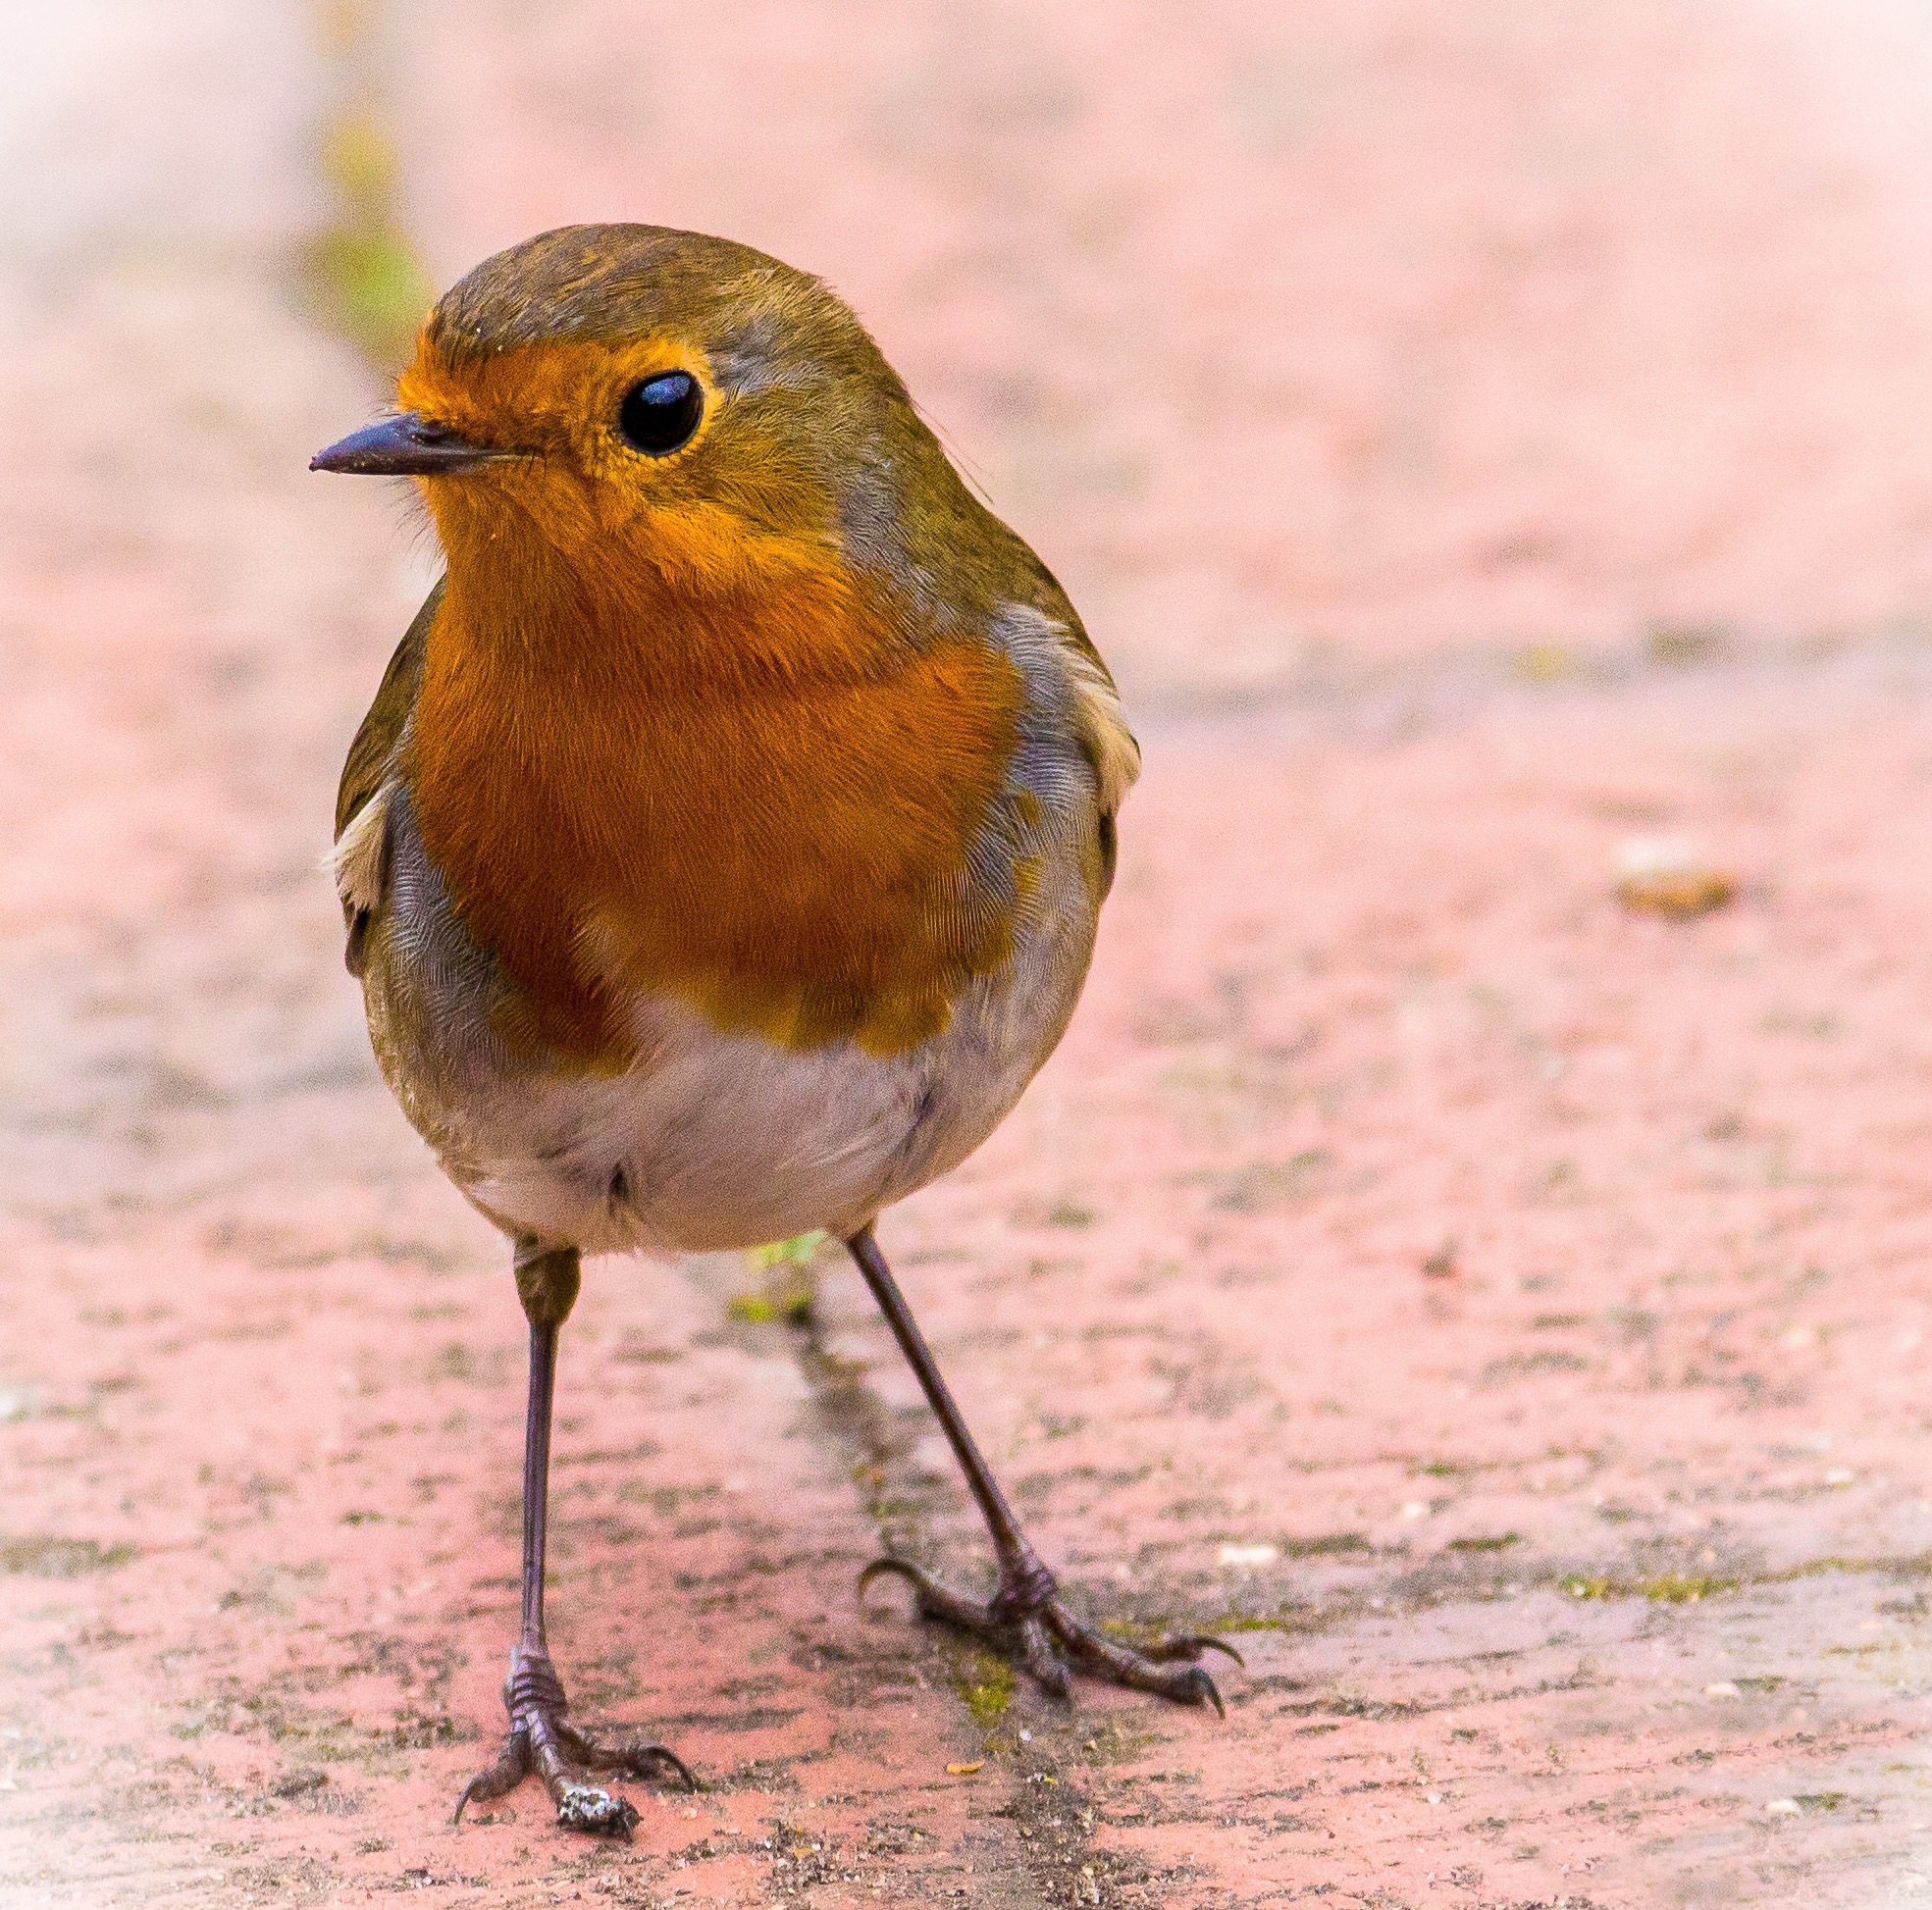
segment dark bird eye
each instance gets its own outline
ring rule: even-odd
[[[618,421],[619,431],[627,442],[640,451],[656,457],[671,453],[688,441],[697,428],[705,406],[702,387],[691,374],[679,371],[653,376],[631,388],[622,401]]]

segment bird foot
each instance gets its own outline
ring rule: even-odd
[[[1070,1657],[1080,1670],[1185,1704],[1209,1703],[1225,1717],[1225,1706],[1212,1677],[1195,1662],[1209,1649],[1221,1651],[1242,1665],[1240,1653],[1217,1638],[1194,1635],[1162,1638],[1135,1650],[1081,1623],[1063,1601],[1051,1571],[1038,1564],[1018,1574],[1003,1571],[1000,1585],[989,1600],[976,1600],[953,1591],[919,1566],[889,1555],[874,1561],[861,1575],[860,1592],[877,1575],[897,1575],[913,1588],[919,1613],[981,1638],[1025,1670],[1043,1688],[1062,1699],[1070,1695]]]
[[[452,1822],[460,1822],[466,1806],[506,1795],[528,1776],[540,1777],[552,1800],[559,1828],[628,1840],[639,1817],[634,1806],[592,1779],[591,1773],[614,1772],[639,1780],[673,1774],[696,1791],[697,1780],[676,1753],[656,1743],[600,1744],[566,1721],[567,1702],[548,1651],[521,1641],[513,1649],[502,1697],[511,1723],[506,1740],[495,1763],[470,1781],[459,1799]]]

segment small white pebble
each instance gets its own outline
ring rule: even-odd
[[[1443,1801],[1443,1793],[1436,1791],[1427,1792],[1426,1801],[1431,1805],[1440,1805]]]
[[[1824,1474],[1824,1483],[1828,1486],[1837,1487],[1850,1485],[1855,1481],[1857,1474],[1854,1470],[1846,1468],[1833,1468]]]
[[[1275,1563],[1280,1556],[1279,1547],[1269,1542],[1240,1543],[1229,1542],[1220,1545],[1218,1557],[1223,1567],[1262,1567]]]
[[[1616,872],[1620,878],[1633,879],[1692,873],[1698,867],[1700,859],[1698,848],[1692,840],[1679,837],[1638,837],[1625,840],[1619,847],[1616,857]]]
[[[1032,1734],[1029,1729],[1022,1728],[1018,1734],[1020,1742],[1030,1742],[1032,1739]]]
[[[1733,1681],[1726,1679],[1707,1683],[1703,1688],[1704,1696],[1724,1699],[1740,1697],[1741,1688]]]
[[[1801,1814],[1801,1807],[1795,1798],[1781,1797],[1769,1801],[1765,1808],[1769,1814],[1785,1816],[1797,1815]]]
[[[1406,1520],[1416,1520],[1428,1516],[1429,1508],[1425,1502],[1414,1500],[1403,1502],[1400,1508],[1400,1516]]]

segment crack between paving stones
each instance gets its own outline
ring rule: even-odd
[[[976,1868],[963,1901],[999,1910],[1027,1906],[1106,1904],[1120,1910],[1153,1910],[1166,1896],[1141,1887],[1152,1880],[1144,1864],[1093,1843],[1096,1808],[1069,1771],[1070,1753],[1081,1729],[1073,1712],[1035,1726],[1031,1742],[1021,1743],[1014,1731],[987,1732],[986,1754],[1005,1781],[1001,1797],[979,1820],[988,1831],[1003,1825],[1007,1833],[975,1852]],[[892,1429],[893,1412],[867,1381],[867,1367],[831,1346],[816,1303],[785,1330],[789,1351],[805,1379],[821,1432],[842,1460],[883,1548],[920,1559],[928,1552],[928,1519],[946,1502],[934,1482],[909,1465],[910,1443]],[[934,1635],[926,1646],[926,1662],[957,1694],[973,1656],[971,1647]],[[989,1855],[998,1869],[986,1874]]]
[[[1623,696],[1662,691],[1713,695],[1888,669],[1932,672],[1932,629],[1891,626],[1825,643],[1813,639],[1741,638],[1688,657],[1660,655],[1651,644],[1567,651],[1561,668],[1547,673],[1527,663],[1540,648],[1481,644],[1441,645],[1408,657],[1326,654],[1268,680],[1244,685],[1196,685],[1124,679],[1128,705],[1140,726],[1214,733],[1255,719],[1298,720],[1344,741],[1370,741],[1435,727],[1453,728],[1503,707],[1599,703]]]

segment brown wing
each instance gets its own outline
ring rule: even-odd
[[[387,860],[381,796],[392,774],[398,745],[418,693],[427,634],[444,594],[444,582],[439,580],[394,650],[374,699],[350,747],[339,783],[335,816],[336,873],[347,931],[346,963],[351,973],[361,974],[363,950],[373,911],[381,901]]]
[[[440,579],[405,632],[392,657],[375,697],[349,749],[339,784],[335,818],[335,839],[339,840],[353,819],[386,781],[395,749],[418,692],[427,634],[444,593],[444,582]]]

